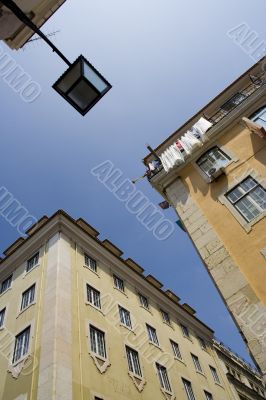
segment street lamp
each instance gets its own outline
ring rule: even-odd
[[[62,76],[57,81],[53,86],[54,89],[79,112],[84,116],[112,87],[110,84],[81,54],[74,63],[70,63],[68,60],[27,16],[17,5],[13,0],[1,0],[2,4],[12,11],[16,16],[20,20],[41,37],[64,62],[68,65],[68,68]]]

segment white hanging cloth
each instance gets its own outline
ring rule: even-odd
[[[202,117],[201,117],[196,124],[193,125],[192,130],[192,131],[195,130],[198,132],[201,137],[202,141],[206,141],[206,137],[205,135],[208,129],[209,129],[214,125],[211,122]]]
[[[160,158],[163,166],[166,172],[167,172],[175,166],[178,165],[182,164],[184,162],[184,158],[182,154],[178,148],[177,147],[175,142],[173,145],[172,145],[166,150],[161,154]]]
[[[189,131],[187,131],[181,138],[179,141],[180,141],[185,151],[188,155],[192,153],[195,149],[201,146],[202,146],[202,142],[193,135],[193,133]]]

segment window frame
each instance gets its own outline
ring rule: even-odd
[[[244,230],[248,233],[252,230],[252,227],[266,216],[266,211],[263,212],[255,218],[250,222],[247,222],[245,218],[242,215],[227,198],[225,195],[236,187],[243,181],[247,178],[250,177],[256,181],[262,186],[265,191],[266,189],[266,182],[259,173],[254,170],[253,171],[249,171],[236,179],[226,187],[224,187],[222,193],[218,197],[219,202],[226,207],[233,216],[237,222],[241,225]]]
[[[115,274],[113,274],[113,280],[114,288],[121,292],[125,294],[125,284],[124,280],[117,275]],[[120,283],[118,282],[122,283],[121,288],[122,286],[122,290],[117,283]]]
[[[25,273],[27,274],[33,270],[35,268],[40,265],[40,251],[37,251],[35,254],[26,261]],[[34,258],[37,258],[37,262],[34,262],[32,266],[30,266],[30,263],[36,259]]]
[[[266,104],[265,104],[258,109],[249,116],[249,119],[255,123],[256,123],[261,126],[266,130]],[[261,115],[262,115],[265,114],[265,120],[264,124],[261,124],[260,121],[259,122],[254,118],[259,118],[259,121],[260,120],[264,120],[258,117]]]
[[[93,272],[97,274],[98,273],[97,269],[98,269],[97,261],[89,255],[87,254],[89,253],[84,252],[84,266]],[[91,266],[91,260],[94,263],[95,267],[95,268]],[[86,259],[89,260],[89,263],[86,262]]]
[[[0,330],[3,329],[4,329],[5,325],[6,314],[7,312],[7,307],[3,307],[0,311]]]
[[[106,340],[106,332],[102,330],[95,326],[95,324],[91,323],[89,323],[89,340],[90,344],[89,349],[90,347],[90,351],[95,357],[105,361],[109,360],[108,359],[107,347]],[[102,334],[103,336],[103,346],[99,346],[99,344],[96,340],[95,343],[95,347],[93,346],[92,335],[92,330],[93,330]],[[93,350],[94,347],[97,350],[101,349],[99,348],[102,347],[104,356],[98,352]]]
[[[196,372],[203,374],[204,374],[199,358],[199,357],[192,353],[191,354],[192,359]]]
[[[169,339],[170,341],[171,346],[174,356],[174,358],[179,360],[183,361],[182,355],[180,349],[180,347],[178,343],[171,339]],[[176,350],[177,348],[177,352]]]
[[[172,387],[168,373],[167,368],[159,363],[157,362],[154,364],[156,365],[156,369],[159,380],[160,386],[162,390],[169,394],[173,394]],[[162,375],[161,372],[162,370],[165,374],[166,375]],[[166,381],[165,379],[166,377]]]
[[[143,376],[141,363],[139,353],[138,351],[127,345],[125,345],[125,349],[127,360],[128,368],[129,372],[139,379],[143,379]],[[134,353],[137,355],[137,363],[138,365],[136,369],[136,367],[132,361],[131,359],[132,370],[130,366],[129,352]],[[137,373],[136,370],[139,370],[140,373]]]
[[[213,400],[213,396],[212,393],[211,393],[206,390],[204,390],[204,393],[206,400]]]
[[[30,354],[31,336],[31,332],[32,328],[31,324],[25,328],[21,330],[18,334],[16,334],[14,343],[11,361],[11,364],[14,366],[21,362],[24,359]],[[15,358],[16,353],[17,345],[18,338],[26,332],[28,331],[27,347],[27,351],[25,353],[23,350],[23,355],[21,352],[19,357]]]
[[[27,309],[32,305],[36,303],[35,298],[36,300],[36,283],[33,284],[21,293],[21,299],[19,313],[21,313]],[[26,297],[26,304],[23,303],[25,303],[24,299],[25,300],[24,296],[26,295],[29,294],[28,297],[27,299]],[[33,289],[33,295],[30,293]]]
[[[209,153],[215,150],[216,149],[220,154],[222,156],[226,159],[226,161],[225,165],[221,165],[220,168],[225,168],[229,166],[234,160],[235,162],[235,157],[232,157],[227,150],[225,150],[223,146],[218,146],[220,145],[216,144],[203,151],[205,152],[199,156],[196,160],[194,164],[201,173],[201,176],[208,182],[210,182],[216,178],[214,178],[208,175],[207,170],[206,172],[202,165],[204,157],[210,161],[211,163],[213,162],[209,160]],[[210,168],[218,168],[218,160],[217,158],[217,163],[214,163],[212,167]]]
[[[89,304],[98,310],[102,311],[101,298],[101,293],[99,290],[92,286],[87,282],[86,283],[86,303]],[[92,299],[92,301],[90,301],[89,296],[89,291],[90,289],[93,294]],[[98,295],[99,296],[97,300],[99,301],[96,301],[95,302],[95,298],[94,294]],[[96,303],[98,302],[98,306]]]
[[[149,303],[149,299],[141,293],[138,293],[139,298],[140,306],[149,311],[150,310]],[[142,299],[146,299],[144,300],[144,304],[146,301],[146,306],[143,304]]]
[[[149,342],[150,343],[158,347],[160,347],[159,339],[158,338],[156,328],[152,327],[151,325],[146,323],[147,332],[148,336]],[[150,335],[150,332],[152,332],[152,335]],[[155,341],[153,340],[154,338],[156,339]]]
[[[191,381],[189,381],[189,380],[182,377],[182,381],[185,392],[188,400],[196,400],[193,389]]]
[[[120,322],[121,325],[131,330],[132,330],[132,326],[131,315],[130,311],[128,310],[124,307],[120,305],[118,305],[118,309]],[[128,325],[127,323],[128,321]]]
[[[183,336],[188,339],[191,340],[189,328],[185,325],[181,323],[180,324],[180,325],[182,333]]]
[[[10,289],[11,289],[13,280],[13,273],[12,273],[3,280],[1,281],[0,294],[1,295],[5,293]],[[8,287],[3,290],[3,286],[5,282],[8,282],[6,281],[10,281],[10,283]]]
[[[221,385],[220,377],[219,376],[217,372],[217,369],[214,367],[210,365],[209,364],[210,369],[213,379],[216,384]]]
[[[163,322],[167,324],[167,325],[171,325],[171,319],[169,313],[162,309],[160,309],[161,314]]]

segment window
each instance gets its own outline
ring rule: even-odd
[[[210,366],[210,368],[213,378],[216,383],[220,384],[220,380],[216,370],[214,367]]]
[[[170,324],[170,318],[168,313],[162,310],[161,311],[162,317],[164,322],[167,322],[165,323]]]
[[[141,306],[142,306],[146,309],[149,309],[149,304],[148,300],[144,295],[140,294],[139,293],[139,298]]]
[[[236,93],[235,95],[231,97],[228,101],[221,106],[221,109],[227,112],[229,112],[233,109],[244,100],[245,100],[246,96],[244,94],[240,93]]]
[[[172,392],[168,376],[167,371],[165,367],[157,363],[156,364],[157,372],[158,374],[161,387],[166,391],[170,393]]]
[[[39,252],[37,253],[27,261],[26,272],[28,272],[36,266],[38,265],[39,261]]]
[[[142,377],[142,374],[140,365],[138,352],[126,346],[126,350],[128,363],[129,371],[136,375],[140,377]]]
[[[222,167],[225,167],[229,162],[231,160],[229,156],[227,155],[220,149],[216,146],[209,150],[205,153],[197,160],[197,164],[200,168],[209,178],[213,177],[215,171]]]
[[[97,272],[97,264],[95,260],[90,257],[86,254],[84,254],[84,261],[86,266],[90,269],[95,272]]]
[[[201,365],[199,361],[199,358],[193,354],[191,354],[193,362],[195,366],[196,371],[203,373],[201,372],[203,372],[202,369]]]
[[[87,299],[89,303],[98,308],[101,309],[100,292],[89,285],[87,283]]]
[[[94,400],[103,400],[103,399],[96,396],[95,398],[94,396]]]
[[[260,125],[264,127],[265,130],[266,128],[266,106],[265,106],[261,108],[250,117],[251,120]]]
[[[24,292],[23,292],[22,296],[21,307],[20,309],[21,311],[28,307],[29,305],[33,303],[35,296],[35,284],[32,286]]]
[[[0,313],[0,328],[2,328],[4,324],[5,315],[6,311],[6,308],[5,308],[1,310]]]
[[[179,345],[175,342],[171,340],[170,341],[173,351],[175,357],[181,360],[182,358],[181,353],[179,347]]]
[[[237,210],[244,218],[247,222],[251,221],[263,212],[266,208],[266,191],[256,180],[249,176],[225,195],[229,201]]]
[[[11,275],[1,283],[0,295],[1,294],[8,290],[11,286],[12,280],[12,275]]]
[[[30,331],[30,327],[26,328],[26,329],[16,336],[15,340],[15,344],[13,356],[13,363],[17,362],[18,361],[24,356],[28,353],[29,349]]]
[[[195,397],[193,391],[191,382],[188,381],[182,378],[183,383],[187,396],[188,400],[195,400]]]
[[[204,391],[205,396],[206,400],[213,400],[213,398],[212,394],[206,391]]]
[[[130,315],[130,312],[122,307],[120,305],[119,307],[119,311],[120,319],[121,323],[131,329],[132,327]]]
[[[187,327],[181,324],[181,326],[182,332],[185,337],[190,338],[190,336],[189,331]]]
[[[91,347],[91,351],[101,357],[106,358],[106,352],[105,337],[105,333],[90,325],[90,335]]]
[[[151,342],[157,345],[158,346],[159,346],[159,342],[157,336],[156,329],[147,324],[146,323],[148,334],[148,335],[150,342]]]
[[[200,337],[198,337],[199,343],[202,349],[206,350],[207,348],[207,347],[206,343],[204,339]]]
[[[115,275],[114,276],[114,284],[115,288],[116,288],[121,291],[124,292],[124,281],[120,278]]]

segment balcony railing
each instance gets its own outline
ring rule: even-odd
[[[216,113],[211,116],[207,116],[207,115],[203,113],[204,118],[205,118],[213,124],[213,126],[217,125],[221,120],[227,116],[241,104],[247,100],[251,95],[257,91],[266,84],[266,74],[262,72],[262,74],[258,76],[253,78],[253,82],[233,96],[222,106],[220,108]],[[151,173],[147,173],[148,180],[150,180],[156,175],[164,168],[160,165]]]
[[[228,346],[216,338],[214,339],[214,343],[218,345],[221,349],[230,354],[230,356],[241,364],[250,371],[250,372],[259,376],[261,376],[260,372],[250,363],[244,359],[236,353]]]

